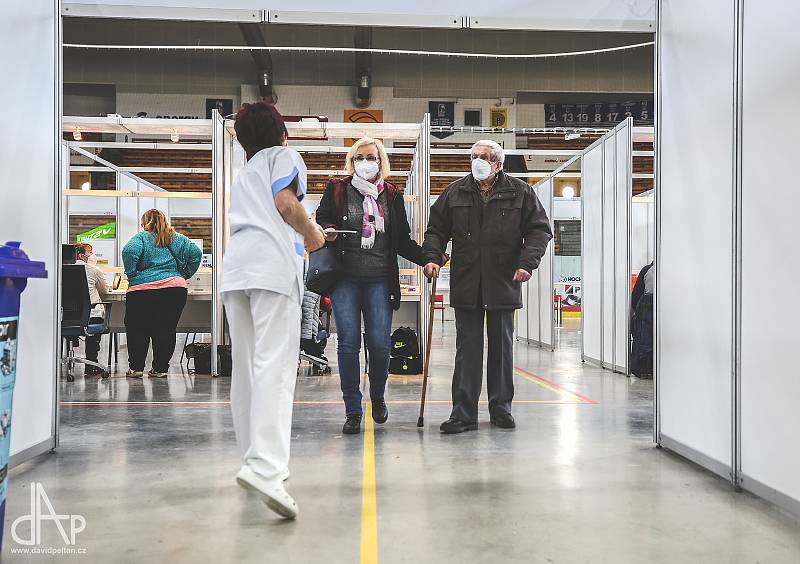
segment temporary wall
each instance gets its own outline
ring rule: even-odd
[[[389,6],[383,3],[366,3],[355,0],[343,0],[333,3],[327,0],[309,0],[299,3],[288,0],[232,0],[222,3],[216,0],[64,0],[64,15],[96,17],[117,17],[163,19],[246,21],[264,22],[337,25],[374,25],[432,27],[461,27],[507,29],[532,29],[582,31],[609,31],[650,32],[654,30],[655,0],[565,0],[555,3],[535,3],[528,0],[505,0],[501,7],[476,0],[446,0],[438,2],[423,0],[409,0]]]
[[[633,197],[631,205],[631,264],[632,272],[638,274],[643,267],[654,261],[655,255],[655,200],[652,194]]]
[[[584,151],[581,164],[582,216],[582,287],[583,359],[622,373],[628,373],[629,324],[631,268],[631,246],[630,239],[632,172],[632,120],[629,118]]]
[[[731,466],[731,411],[733,268],[732,172],[733,168],[733,103],[734,3],[726,0],[712,0],[700,3],[684,0],[663,3],[659,41],[659,114],[657,118],[657,282],[656,301],[657,328],[656,361],[660,442],[727,477]],[[699,91],[685,89],[688,84],[698,85]]]
[[[800,92],[800,77],[797,72],[787,72],[786,62],[800,60],[800,39],[795,25],[800,17],[800,5],[776,0],[748,0],[741,15],[740,47],[741,83],[741,157],[740,212],[741,262],[740,363],[739,476],[743,487],[770,498],[800,514],[800,451],[797,447],[797,432],[800,428],[800,409],[796,406],[800,393],[800,380],[797,376],[797,321],[800,317],[800,307],[796,299],[775,299],[775,281],[790,281],[794,287],[800,275],[800,268],[795,243],[800,194],[781,172],[783,166],[764,166],[776,161],[775,147],[792,148],[783,158],[798,150],[797,136],[777,110],[795,103]]]
[[[792,244],[800,197],[787,183],[781,167],[763,166],[775,160],[774,147],[793,148],[798,144],[782,113],[765,109],[788,107],[796,99],[800,86],[797,73],[786,72],[786,62],[800,58],[800,39],[792,25],[800,16],[799,5],[774,0],[729,2],[718,0],[703,2],[662,1],[658,46],[659,76],[657,184],[657,436],[660,443],[732,480],[736,484],[800,514],[800,452],[795,447],[800,418],[795,399],[800,395],[800,381],[796,376],[796,323],[800,310],[796,299],[772,300],[776,281],[795,281],[800,273]]]
[[[13,423],[11,439],[11,466],[55,447],[56,424],[56,383],[58,344],[57,334],[59,294],[59,203],[57,181],[59,174],[59,58],[56,2],[48,0],[30,0],[9,5],[0,19],[0,72],[4,78],[3,91],[5,99],[14,101],[14,109],[5,114],[4,125],[9,133],[0,138],[0,168],[3,172],[2,202],[0,206],[0,241],[21,240],[24,249],[32,259],[46,262],[49,278],[31,280],[22,297],[16,385],[13,404]]]
[[[584,360],[600,363],[603,356],[602,348],[603,330],[602,319],[603,271],[603,155],[602,144],[597,144],[595,147],[585,152],[581,160],[581,187],[582,217],[581,240],[582,270],[581,274],[582,290],[581,310],[582,318],[582,355]]]
[[[522,286],[523,308],[517,312],[516,321],[516,339],[551,349],[555,349],[553,298],[553,245],[551,241],[537,269],[533,272],[530,280]],[[533,188],[545,209],[552,224],[553,220],[553,179],[549,177],[536,184]]]

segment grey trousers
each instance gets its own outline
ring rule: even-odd
[[[450,417],[466,422],[478,422],[478,402],[482,391],[483,369],[484,319],[486,321],[488,337],[487,384],[490,414],[510,413],[514,393],[513,370],[513,338],[514,310],[489,310],[456,308],[455,312],[457,337],[457,346],[452,387],[453,410]]]

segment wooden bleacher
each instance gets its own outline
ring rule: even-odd
[[[106,149],[100,155],[116,164],[123,166],[140,166],[194,168],[211,168],[211,152],[206,150],[184,150],[178,151],[143,149]],[[141,173],[141,177],[169,191],[211,192],[211,174],[161,173]],[[334,172],[343,168],[344,153],[302,152],[308,170],[331,171],[331,174],[309,174],[309,194],[321,194]],[[439,195],[455,178],[435,175],[437,171],[469,171],[470,164],[468,155],[435,155],[431,156],[431,195]],[[588,146],[597,139],[598,135],[587,135],[568,141],[561,135],[550,135],[537,134],[527,136],[528,149],[579,150]],[[654,173],[654,158],[636,156],[633,160],[634,173]],[[392,170],[410,170],[411,155],[390,155]],[[638,194],[653,188],[653,180],[636,178],[633,183],[633,193]],[[469,144],[462,143],[432,142],[432,148],[469,148]],[[634,143],[635,151],[653,151],[653,143]],[[407,180],[404,176],[388,179],[404,191]],[[113,183],[113,175],[104,175],[106,187],[113,188],[109,183]],[[542,176],[542,172],[532,172],[531,176]]]

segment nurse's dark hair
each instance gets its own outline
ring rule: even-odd
[[[267,148],[282,145],[282,135],[288,135],[282,116],[273,105],[262,101],[254,103],[244,103],[236,115],[234,127],[238,140],[245,151],[248,161],[259,151]]]

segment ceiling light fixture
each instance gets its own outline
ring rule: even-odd
[[[575,188],[572,186],[564,186],[562,189],[562,197],[571,199],[575,197]]]
[[[170,136],[170,139],[172,143],[179,143],[180,139],[179,133],[176,129],[172,129]]]
[[[84,191],[90,191],[91,189],[91,185],[88,181],[81,184],[81,190]]]
[[[74,141],[80,141],[82,140],[82,136],[80,128],[76,128],[72,133]]]

